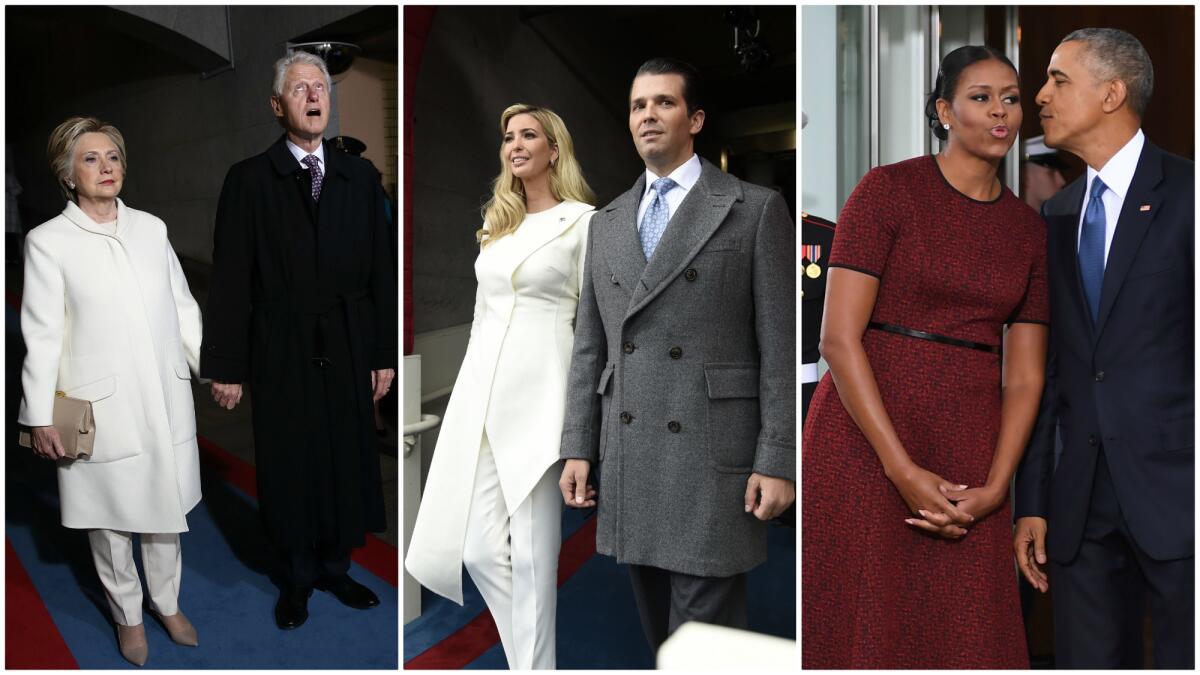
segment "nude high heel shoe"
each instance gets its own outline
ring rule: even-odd
[[[121,653],[124,658],[135,665],[140,667],[144,665],[148,658],[148,647],[143,624],[139,624],[135,626],[125,626],[117,623],[119,648]]]
[[[172,615],[163,615],[153,610],[149,611],[161,622],[173,641],[179,644],[187,646],[198,646],[198,635],[196,630],[184,614],[180,611]]]

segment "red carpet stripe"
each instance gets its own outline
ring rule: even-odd
[[[499,636],[493,619],[489,611],[485,610],[464,626],[434,646],[403,664],[406,670],[424,669],[447,670],[460,670],[499,642]]]
[[[405,663],[405,669],[462,669],[500,641],[491,613],[486,609],[467,624],[438,643]],[[595,553],[596,517],[591,517],[569,538],[563,543],[560,553],[557,583],[560,587],[586,563]]]
[[[6,611],[5,634],[6,645],[5,668],[9,670],[18,669],[79,669],[78,665],[10,542],[5,538],[6,573],[5,596]]]
[[[205,437],[197,435],[202,458],[208,467],[214,470],[224,479],[237,487],[252,498],[257,499],[255,467],[228,452]],[[398,587],[398,553],[395,547],[368,533],[365,546],[352,551],[352,559],[360,565],[393,587]],[[5,298],[7,304],[16,310],[20,309],[20,295],[6,288]]]
[[[202,435],[196,435],[202,460],[206,468],[214,471],[227,482],[233,485],[251,497],[257,500],[256,476],[254,467],[233,455]]]
[[[255,467],[233,455],[205,437],[197,435],[202,460],[206,467],[214,471],[226,481],[232,484],[253,498],[257,499]],[[352,560],[393,587],[398,586],[398,554],[397,549],[374,535],[367,534],[365,546],[352,551]]]
[[[596,552],[595,542],[596,524],[596,516],[587,519],[581,527],[563,543],[560,552],[557,583],[560,587],[584,565]]]

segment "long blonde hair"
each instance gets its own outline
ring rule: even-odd
[[[549,109],[527,104],[514,104],[504,110],[500,119],[501,137],[506,133],[508,122],[517,114],[529,114],[539,122],[551,147],[558,149],[558,159],[550,166],[550,188],[553,196],[557,201],[572,200],[593,205],[596,197],[584,178],[574,151],[572,139],[562,119]],[[521,180],[512,175],[510,164],[504,156],[504,145],[502,141],[500,148],[500,173],[493,181],[492,198],[481,208],[485,226],[476,232],[476,241],[485,245],[515,231],[526,216],[525,192]]]

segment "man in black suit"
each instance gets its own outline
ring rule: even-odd
[[[323,60],[299,51],[277,61],[271,106],[286,133],[263,153],[233,165],[226,176],[217,210],[211,286],[205,315],[200,374],[213,379],[212,394],[219,404],[231,410],[240,401],[246,381],[254,395],[253,420],[259,508],[267,536],[280,551],[282,583],[274,618],[281,629],[295,628],[307,620],[307,600],[314,587],[333,593],[343,604],[363,610],[379,603],[374,593],[348,576],[351,549],[365,545],[365,532],[386,529],[372,404],[389,391],[397,358],[397,282],[393,270],[388,218],[379,176],[369,162],[335,150],[322,139],[330,114],[331,79]]]
[[[1047,82],[1037,95],[1047,145],[1077,154],[1088,166],[1087,173],[1045,203],[1041,212],[1048,223],[1048,262],[1052,319],[1045,391],[1039,418],[1017,479],[1015,548],[1019,565],[1030,582],[1044,593],[1053,581],[1056,666],[1068,668],[1107,668],[1142,665],[1142,620],[1147,597],[1152,615],[1155,667],[1192,669],[1194,646],[1194,294],[1193,289],[1194,195],[1192,162],[1159,149],[1145,138],[1139,127],[1153,87],[1153,70],[1142,44],[1123,30],[1090,28],[1076,31],[1064,38],[1050,60]],[[1063,450],[1056,468],[1053,457],[1055,424],[1061,427]]]

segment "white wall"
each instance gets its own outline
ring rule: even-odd
[[[879,11],[879,56],[880,70],[879,93],[879,139],[880,145],[879,162],[882,166],[925,154],[925,138],[929,133],[923,113],[926,91],[925,76],[928,8],[919,6],[880,6]]]
[[[803,211],[832,220],[836,219],[839,205],[837,195],[838,117],[837,26],[837,8],[833,6],[802,6],[801,11],[801,45],[802,51],[801,106],[808,118],[808,124],[801,132],[802,162],[800,207]]]

